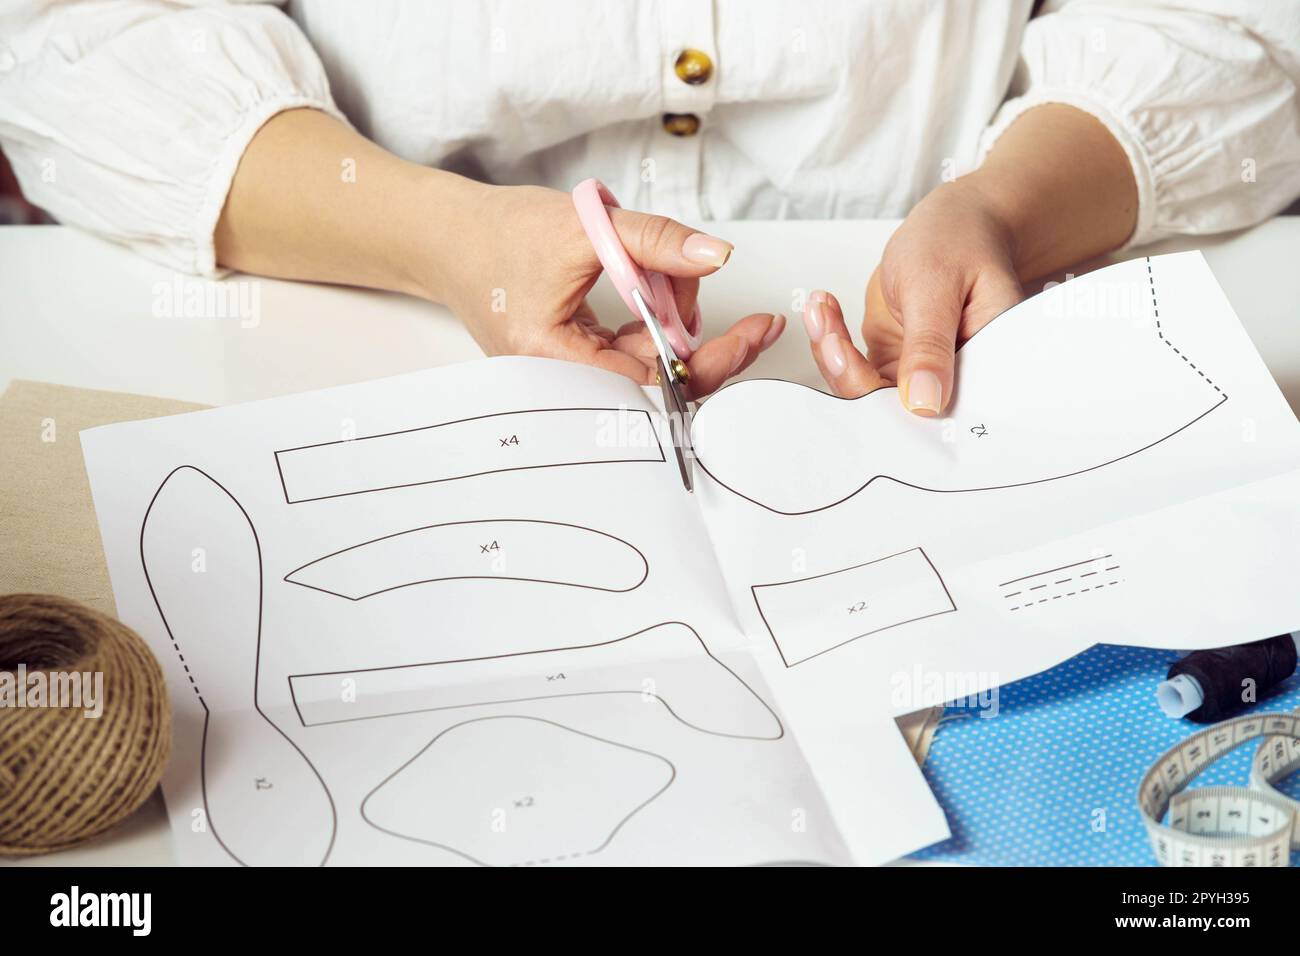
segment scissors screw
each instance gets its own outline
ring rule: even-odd
[[[689,370],[685,363],[679,359],[674,359],[671,364],[670,370],[674,381],[679,382],[684,382],[689,381],[690,375]]]

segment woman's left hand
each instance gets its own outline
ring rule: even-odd
[[[828,297],[810,301],[805,317],[817,362],[837,396],[854,397],[890,381],[898,383],[900,400],[911,412],[925,416],[941,415],[954,397],[955,348],[1023,297],[1021,280],[1049,275],[1119,247],[1135,228],[1138,204],[1137,187],[1127,154],[1101,122],[1072,106],[1050,103],[1027,110],[1002,134],[979,170],[936,188],[919,202],[894,234],[868,284],[863,334],[868,350],[866,358],[851,345],[838,304]]]
[[[840,397],[855,397],[886,384],[898,382],[903,404],[916,414],[939,415],[953,396],[954,348],[1023,297],[1013,263],[1010,234],[975,191],[962,180],[937,188],[918,204],[888,242],[881,262],[869,280],[862,333],[868,349],[866,358],[852,345],[838,303],[827,293],[814,294],[804,316],[815,359],[829,385]]]

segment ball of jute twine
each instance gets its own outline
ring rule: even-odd
[[[26,856],[68,848],[105,832],[135,811],[157,786],[170,749],[171,710],[161,669],[142,639],[122,623],[66,598],[35,594],[0,595],[0,670],[16,674],[23,663],[27,672],[102,673],[102,714],[88,718],[85,708],[47,706],[18,708],[0,698],[0,856]]]

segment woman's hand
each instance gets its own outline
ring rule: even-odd
[[[852,398],[889,382],[897,382],[902,403],[915,414],[940,415],[954,396],[954,349],[1022,297],[1022,282],[1055,272],[1118,247],[1133,232],[1137,212],[1137,191],[1128,157],[1106,128],[1090,115],[1067,105],[1049,104],[1029,109],[1001,136],[979,171],[933,189],[912,211],[892,237],[867,287],[863,337],[869,349],[865,358],[851,344],[837,302],[825,295],[811,297],[804,316],[815,359],[835,394]]]
[[[803,316],[815,360],[835,395],[853,398],[891,382],[899,382],[902,402],[916,414],[939,415],[953,391],[954,347],[1023,297],[1014,264],[1012,240],[1008,230],[965,179],[932,190],[915,208],[891,238],[868,283],[862,332],[870,362],[852,345],[838,302],[826,293],[813,293]]]
[[[863,336],[872,362],[886,379],[900,383],[900,397],[909,411],[932,416],[941,413],[953,393],[954,348],[1024,296],[1015,267],[1013,237],[972,181],[958,180],[933,190],[915,208],[891,238],[867,288]]]
[[[487,354],[529,354],[585,362],[621,373],[644,385],[655,382],[656,354],[643,324],[621,308],[617,329],[602,324],[584,300],[601,269],[567,193],[541,188],[487,186],[447,172],[405,162],[324,113],[308,108],[278,113],[257,132],[242,157],[213,237],[221,265],[257,274],[402,291],[450,306]],[[614,208],[610,216],[628,252],[642,267],[671,275],[682,314],[691,315],[699,280],[725,264],[731,245],[665,218]],[[723,334],[703,344],[688,363],[693,396],[706,394],[746,367],[783,332],[785,318],[762,312],[742,319]]]
[[[641,384],[655,383],[657,353],[643,323],[626,313],[616,328],[602,323],[585,300],[602,269],[567,193],[536,187],[481,187],[477,215],[484,228],[463,234],[461,253],[442,281],[442,299],[459,316],[486,354],[521,354],[559,358],[595,365],[627,376]],[[646,269],[672,276],[680,315],[689,316],[694,309],[699,279],[718,270],[731,254],[731,244],[666,218],[622,209],[610,209],[612,222],[631,258]],[[779,337],[785,326],[784,316],[761,313],[742,318],[723,334],[704,343],[688,362],[692,397],[708,394],[747,366]]]

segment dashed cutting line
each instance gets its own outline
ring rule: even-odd
[[[199,701],[206,706],[196,681],[176,641],[173,637],[172,644],[174,649],[181,663],[187,678]]]
[[[1070,592],[1066,594],[1053,596],[1044,598],[1034,601],[1029,601],[1021,605],[1017,605],[1010,608],[1011,611],[1022,609],[1026,609],[1066,597],[1073,596],[1098,590],[1108,586],[1117,585],[1125,579],[1117,579],[1105,583],[1097,584],[1087,588],[1083,588],[1076,592]]]
[[[572,853],[557,855],[553,857],[546,857],[533,860],[528,860],[513,864],[511,866],[522,867],[545,865],[592,855],[596,851],[581,851]]]
[[[1207,376],[1176,347],[1164,335],[1159,313],[1158,302],[1155,289],[1153,271],[1150,257],[1146,256],[1146,262],[1150,289],[1152,298],[1154,317],[1157,333],[1161,341],[1168,346],[1193,370],[1218,393],[1226,397],[1226,393]]]
[[[1060,585],[1068,583],[1075,580],[1074,576],[1054,581],[1053,585]],[[1078,579],[1094,576],[1103,573],[1098,571],[1091,571],[1078,575]],[[1008,593],[1003,595],[1004,599],[1010,599],[1025,593],[1022,591],[1018,591]],[[1031,592],[1049,587],[1048,583],[1040,585],[1033,586],[1028,589]],[[1104,569],[1105,572],[1111,572],[1120,569],[1121,565],[1115,565]],[[1024,606],[1028,606],[1034,603],[1033,601],[1027,601]],[[1071,596],[1079,592],[1071,592],[1063,596]]]

